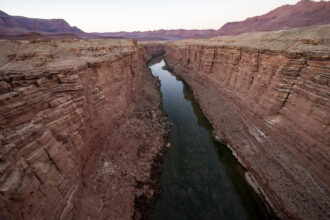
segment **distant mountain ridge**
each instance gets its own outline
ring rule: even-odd
[[[160,29],[162,30],[146,31],[124,32],[119,32],[97,33],[93,33],[93,34],[106,37],[115,37],[132,38],[136,38],[140,40],[179,40],[191,38],[198,38],[203,37],[207,35],[209,35],[215,32],[216,31],[212,29],[202,30],[190,30],[180,29],[168,30]]]
[[[88,33],[84,32],[78,28],[70,26],[64,19],[40,19],[9,15],[0,10],[0,38],[17,39],[23,39],[40,37],[36,33],[40,33],[42,37],[56,38],[67,37],[92,38],[126,38],[128,39],[135,38],[140,41],[163,40],[178,40],[194,38],[208,38],[217,36],[232,35],[236,35],[248,32],[269,31],[315,25],[330,24],[330,1],[324,1],[316,2],[309,0],[302,0],[294,5],[285,5],[277,8],[264,15],[247,18],[246,20],[237,22],[231,22],[227,23],[217,30],[207,29],[209,30],[183,30],[185,29],[171,30],[137,31],[133,32],[116,32],[94,33]]]
[[[29,32],[52,33],[61,33],[83,34],[84,32],[78,28],[70,26],[64,19],[44,19],[30,18],[19,16],[13,16],[9,15],[2,11],[0,11],[0,34],[12,35],[25,34]]]
[[[284,5],[275,9],[264,15],[247,18],[246,20],[238,22],[230,22],[223,25],[220,29],[213,33],[213,36],[230,35],[236,35],[247,32],[268,31],[308,26],[316,25],[329,24],[330,22],[330,1],[324,1],[316,2],[309,0],[302,0],[294,5]]]

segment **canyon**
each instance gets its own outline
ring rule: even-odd
[[[329,193],[330,185],[329,159],[330,133],[329,127],[330,123],[330,101],[329,97],[330,87],[330,25],[305,28],[285,30],[273,32],[265,32],[244,34],[237,36],[212,38],[208,40],[188,40],[173,42],[166,45],[166,59],[171,69],[189,84],[204,113],[214,127],[214,137],[219,141],[228,145],[242,165],[247,169],[246,179],[273,209],[280,219],[328,219],[330,215],[330,197]]]
[[[146,64],[152,58],[165,53],[167,68],[171,69],[189,85],[204,114],[212,124],[214,139],[227,145],[245,170],[243,174],[245,179],[280,219],[326,219],[330,217],[330,174],[329,170],[330,122],[330,38],[330,25],[322,25],[303,28],[192,40],[139,43],[135,40],[111,39],[93,39],[83,40],[75,38],[65,39],[0,40],[0,154],[0,219],[7,219],[111,219],[151,219],[155,197],[159,190],[159,180],[163,155],[169,144],[167,138],[170,126],[161,107],[161,97],[158,78],[153,77]]]
[[[143,216],[135,206],[142,202],[144,208],[157,189],[157,176],[159,172],[159,161],[165,146],[168,123],[160,108],[160,95],[157,88],[158,82],[151,75],[145,64],[149,58],[163,51],[163,47],[142,47],[133,40],[57,40],[39,39],[28,41],[13,41],[1,40],[0,72],[1,86],[0,102],[1,172],[0,188],[1,194],[1,219],[65,219],[76,218],[80,219],[101,218],[130,218]]]

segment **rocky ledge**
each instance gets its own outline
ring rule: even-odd
[[[161,98],[157,88],[158,84],[144,64],[150,57],[162,52],[162,45],[149,49],[139,45],[133,40],[80,40],[74,39],[60,40],[37,39],[29,41],[14,41],[0,40],[0,176],[0,219],[99,219],[108,218],[123,219],[144,217],[139,210],[144,209],[138,202],[151,200],[157,189],[157,176],[159,172],[159,158],[166,144],[167,122],[160,109]]]
[[[167,44],[166,49],[167,62],[174,68],[175,74],[179,75],[192,87],[194,94],[199,102],[203,111],[214,127],[217,139],[226,142],[242,165],[247,169],[246,179],[273,209],[279,218],[288,219],[328,219],[330,215],[330,149],[330,34],[330,25],[271,32],[266,32],[243,34],[238,36],[220,37],[202,40],[191,40],[179,41]]]

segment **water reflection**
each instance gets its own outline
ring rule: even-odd
[[[264,219],[264,211],[258,202],[254,197],[252,191],[244,181],[239,171],[242,170],[228,148],[213,141],[211,134],[212,127],[202,113],[188,86],[167,71],[162,69],[165,64],[163,59],[162,61],[150,66],[154,75],[159,77],[161,84],[161,89],[163,101],[163,108],[168,114],[168,119],[173,125],[170,132],[169,139],[171,146],[166,154],[161,177],[161,193],[157,200],[153,218],[157,220],[166,219],[178,219],[182,220],[189,219]]]

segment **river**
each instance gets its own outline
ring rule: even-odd
[[[244,170],[239,164],[230,151],[225,145],[215,142],[211,135],[212,127],[201,111],[197,102],[196,102],[190,89],[185,83],[168,71],[161,68],[165,65],[164,59],[159,62],[150,66],[153,75],[159,77],[161,84],[161,91],[164,111],[168,114],[167,117],[172,125],[169,137],[170,147],[166,152],[160,181],[161,191],[156,201],[153,219],[157,220],[168,219],[188,220],[196,219],[265,219],[265,211],[261,202],[243,178]]]

